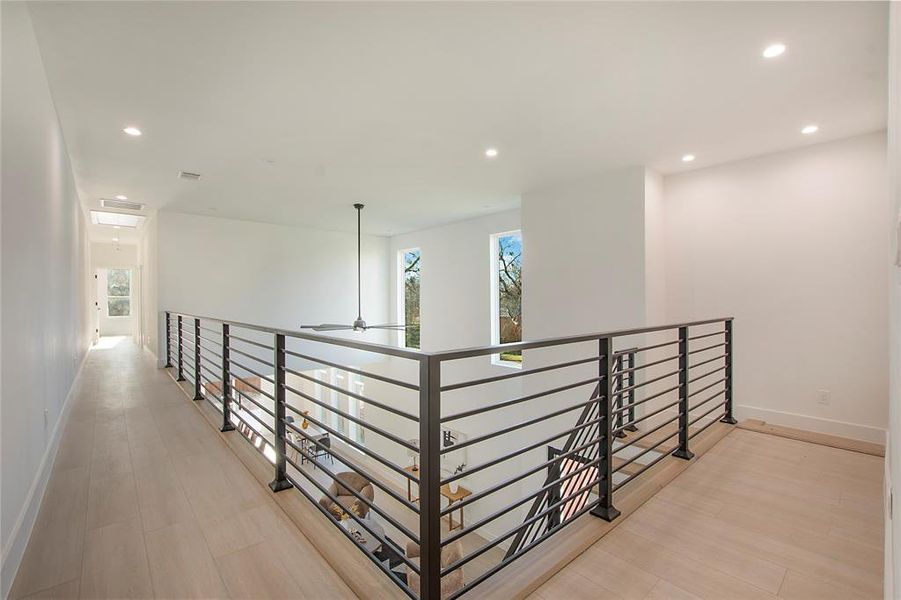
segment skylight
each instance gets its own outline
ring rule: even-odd
[[[112,212],[91,210],[91,220],[93,224],[125,227],[134,228],[143,223],[146,217],[139,215],[134,215]]]

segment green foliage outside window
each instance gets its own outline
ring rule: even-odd
[[[108,316],[112,317],[121,316],[130,316],[130,287],[131,271],[127,269],[110,269],[107,274]]]
[[[404,298],[405,326],[405,347],[414,348],[420,348],[420,281],[421,253],[419,249],[414,249],[405,252],[403,256]]]

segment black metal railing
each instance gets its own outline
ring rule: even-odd
[[[361,341],[166,312],[166,362],[177,380],[192,384],[195,400],[205,400],[222,413],[221,431],[238,431],[274,465],[273,492],[296,488],[412,599],[459,598],[587,513],[608,520],[616,519],[615,494],[669,456],[691,459],[691,439],[717,422],[735,423],[732,414],[732,318],[431,353]],[[511,351],[523,351],[522,368],[490,365],[490,356]]]

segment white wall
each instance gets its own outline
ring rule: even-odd
[[[143,345],[153,356],[158,357],[159,322],[158,315],[159,308],[158,295],[158,267],[157,244],[157,215],[151,215],[145,223],[138,249],[138,263],[142,271],[142,296],[141,309]],[[164,360],[159,364],[165,364]]]
[[[0,596],[6,597],[30,534],[51,467],[68,405],[68,395],[89,343],[87,312],[89,289],[85,220],[77,196],[64,142],[25,3],[2,3],[2,162],[2,309],[2,384],[0,404],[2,439],[0,538],[3,542]]]
[[[302,324],[352,323],[357,315],[356,275],[356,234],[275,225],[228,219],[161,212],[157,214],[158,311],[167,310],[295,330]],[[388,317],[388,239],[383,237],[362,236],[362,263],[363,317],[369,324],[384,323]],[[378,342],[386,340],[385,332],[371,331],[364,334],[352,332],[354,338]],[[346,358],[347,364],[358,363],[354,358]],[[157,355],[163,359],[166,351],[162,348]],[[158,344],[164,348],[164,338]]]
[[[885,539],[885,598],[901,598],[901,590],[897,589],[896,583],[901,581],[901,551],[895,547],[901,542],[901,520],[896,518],[893,509],[898,503],[891,500],[894,481],[901,481],[901,389],[901,329],[901,262],[898,258],[901,254],[901,184],[901,8],[896,2],[890,5],[888,131],[889,196],[887,225],[890,232],[891,245],[889,249],[889,319],[889,431],[886,450]]]
[[[738,418],[758,418],[780,424],[883,443],[887,417],[887,283],[884,266],[889,249],[885,227],[886,193],[885,135],[879,133],[808,147],[672,176],[665,178],[666,270],[667,321],[683,321],[728,315],[735,316],[735,399]],[[819,390],[829,390],[832,399],[828,405],[818,404]]]

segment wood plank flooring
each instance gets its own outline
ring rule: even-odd
[[[578,600],[582,598],[649,599],[707,598],[712,599],[777,598],[812,600],[831,598],[882,598],[883,543],[882,490],[883,460],[878,457],[761,433],[737,429],[614,529],[535,592],[532,600]]]
[[[163,371],[126,337],[113,348],[92,350],[73,392],[73,404],[41,509],[11,592],[11,598],[268,598],[281,597],[323,599],[356,597],[253,477]]]

